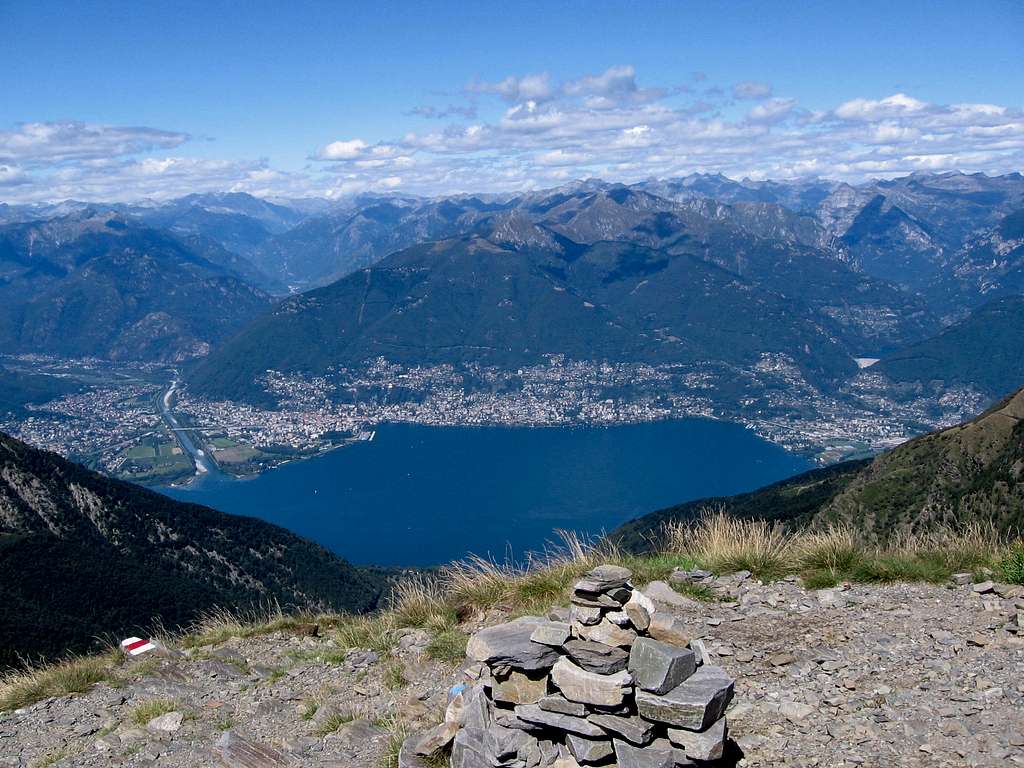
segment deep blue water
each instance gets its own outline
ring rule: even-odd
[[[699,418],[627,426],[526,428],[382,425],[373,441],[355,444],[312,459],[290,463],[246,481],[207,476],[188,488],[166,489],[169,496],[230,512],[256,516],[311,538],[357,564],[428,565],[447,562],[471,552],[503,558],[541,549],[558,528],[596,534],[646,512],[691,499],[750,490],[809,468],[808,462],[762,440],[739,425]]]

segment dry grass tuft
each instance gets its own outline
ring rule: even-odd
[[[793,536],[779,524],[760,520],[747,520],[730,517],[722,509],[705,511],[696,525],[675,523],[667,525],[665,535],[668,551],[685,554],[715,572],[724,573],[747,570],[759,578],[769,580],[781,577],[793,569]]]
[[[123,659],[119,651],[112,651],[102,655],[78,657],[43,666],[11,672],[0,678],[0,712],[26,707],[43,699],[86,691],[99,682],[110,679],[114,676]]]
[[[804,572],[822,571],[837,574],[848,573],[860,564],[865,556],[866,546],[862,536],[850,526],[837,523],[822,531],[805,531],[794,537],[792,544],[792,558],[797,569]]]

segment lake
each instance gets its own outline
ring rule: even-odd
[[[434,427],[404,424],[381,425],[372,441],[358,443],[314,458],[290,463],[246,480],[207,475],[186,488],[163,489],[168,495],[233,513],[259,517],[312,539],[357,564],[421,566],[439,564],[473,553],[503,558],[541,549],[561,529],[597,534],[647,512],[692,499],[748,491],[809,468],[811,463],[763,440],[740,425],[704,419],[687,419],[612,427]]]

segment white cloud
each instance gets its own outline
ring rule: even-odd
[[[469,84],[466,89],[469,93],[486,94],[495,94],[510,102],[516,102],[528,100],[543,101],[553,96],[555,92],[552,87],[548,73],[526,75],[522,77],[509,76],[498,82],[475,81]]]
[[[17,161],[23,165],[45,164],[125,156],[153,150],[176,148],[190,139],[189,134],[144,127],[123,127],[66,121],[52,122],[20,123],[12,130],[0,131],[0,160]]]
[[[859,98],[842,103],[835,110],[835,116],[845,120],[873,120],[905,116],[922,113],[931,105],[902,93],[898,93],[879,100],[874,100]]]
[[[767,83],[756,81],[743,81],[733,85],[732,90],[733,97],[737,99],[765,99],[772,95],[772,87]]]
[[[362,156],[368,150],[368,145],[360,139],[353,139],[349,140],[341,140],[332,142],[323,147],[317,154],[318,159],[325,160],[353,160]]]
[[[155,128],[106,126],[77,123],[25,123],[0,133],[0,199],[9,202],[72,197],[95,200],[162,198],[198,191],[227,189],[285,196],[315,194],[336,196],[371,190],[393,190],[426,195],[462,192],[515,191],[558,184],[568,179],[596,176],[622,181],[683,175],[695,171],[720,172],[733,177],[774,178],[814,175],[858,181],[871,176],[895,176],[917,170],[1013,171],[1024,167],[1024,111],[1016,107],[983,103],[933,104],[905,93],[860,95],[809,109],[786,95],[773,96],[763,83],[738,83],[733,90],[757,102],[743,106],[712,85],[692,94],[681,88],[647,87],[632,66],[618,66],[559,82],[547,74],[519,76],[468,86],[479,109],[470,123],[461,112],[445,120],[435,112],[427,130],[403,135],[360,138],[327,136],[307,167],[293,172],[275,169],[266,160],[229,160],[180,156],[175,151],[188,140],[187,134]]]
[[[753,122],[764,123],[774,123],[785,119],[793,112],[798,100],[791,98],[780,98],[776,97],[767,100],[753,107],[748,114],[748,119]]]

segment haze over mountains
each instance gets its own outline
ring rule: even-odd
[[[1024,291],[1024,176],[945,173],[852,185],[827,181],[751,182],[704,174],[627,186],[592,180],[538,193],[421,199],[404,196],[359,196],[340,201],[267,201],[242,194],[192,195],[165,203],[0,206],[0,338],[8,351],[165,361],[205,358],[192,379],[197,391],[222,397],[249,397],[253,378],[268,369],[312,373],[380,357],[411,363],[491,364],[515,368],[554,353],[590,359],[652,362],[711,360],[748,363],[760,352],[788,354],[809,380],[826,387],[856,372],[855,358],[885,358],[880,368],[900,381],[966,380],[952,353],[933,352],[1007,316],[984,305]],[[966,381],[993,397],[1009,389],[1023,373],[1009,352],[995,368],[970,374]],[[275,306],[268,296],[312,288]],[[944,325],[964,323],[952,338]],[[1002,337],[1017,339],[1010,323]]]

